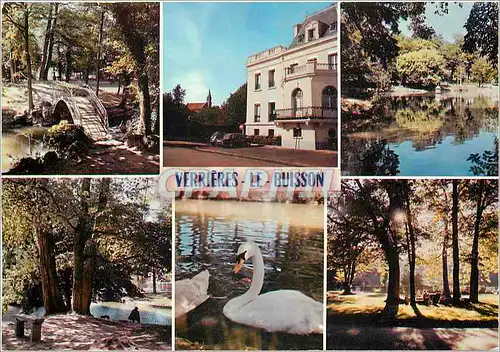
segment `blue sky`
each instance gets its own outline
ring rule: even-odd
[[[462,7],[450,1],[448,9],[448,13],[442,16],[434,14],[437,5],[429,4],[426,8],[426,24],[434,28],[437,34],[441,34],[447,42],[454,42],[456,35],[465,35],[466,31],[464,27],[472,7],[474,3],[462,3]],[[402,20],[403,26],[400,27],[404,35],[410,35],[411,33],[407,28],[407,24]]]
[[[233,92],[246,81],[246,63],[248,56],[278,45],[288,46],[293,38],[293,25],[304,20],[305,16],[328,6],[331,2],[282,3],[163,3],[163,35],[162,48],[163,56],[162,91],[170,91],[176,84],[180,84],[186,91],[186,102],[204,102],[210,88],[214,105],[220,105]]]

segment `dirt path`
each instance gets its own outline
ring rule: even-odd
[[[80,160],[72,160],[63,162],[57,166],[54,172],[56,174],[152,174],[157,175],[160,171],[159,155],[140,151],[135,148],[126,147],[123,143],[115,141],[106,141],[102,142],[96,142],[88,154]]]
[[[14,332],[14,322],[4,322],[2,333],[2,349],[7,350],[54,350],[58,349],[73,350],[107,350],[114,349],[167,350],[171,349],[171,326],[156,326],[122,322],[115,322],[107,320],[68,314],[70,315],[59,315],[47,317],[42,325],[42,342],[31,343],[28,335],[32,332],[28,326],[25,330],[25,339],[16,338]]]
[[[349,349],[392,350],[490,350],[498,347],[498,329],[494,328],[425,328],[427,329],[404,327],[387,327],[347,326],[329,325],[327,328],[327,349],[334,349],[338,350]]]

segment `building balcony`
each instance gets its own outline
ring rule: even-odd
[[[283,121],[296,121],[298,122],[302,120],[328,120],[337,119],[337,109],[333,108],[317,107],[302,107],[300,108],[278,109],[276,111],[276,122]]]
[[[315,61],[310,61],[305,64],[306,65],[285,67],[285,73],[284,77],[285,81],[291,80],[307,76],[312,76],[321,74],[332,75],[337,74],[337,64],[322,63],[318,63]]]

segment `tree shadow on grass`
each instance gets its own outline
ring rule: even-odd
[[[344,349],[397,350],[455,350],[459,349],[472,350],[476,349],[483,350],[494,348],[497,346],[498,330],[494,329],[421,329],[402,327],[359,327],[337,326],[328,326],[327,337],[327,349],[333,349],[337,350]]]

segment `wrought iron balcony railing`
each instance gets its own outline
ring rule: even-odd
[[[276,121],[283,120],[292,120],[315,119],[333,119],[337,118],[337,109],[328,107],[299,107],[301,108],[277,109],[276,112]]]

